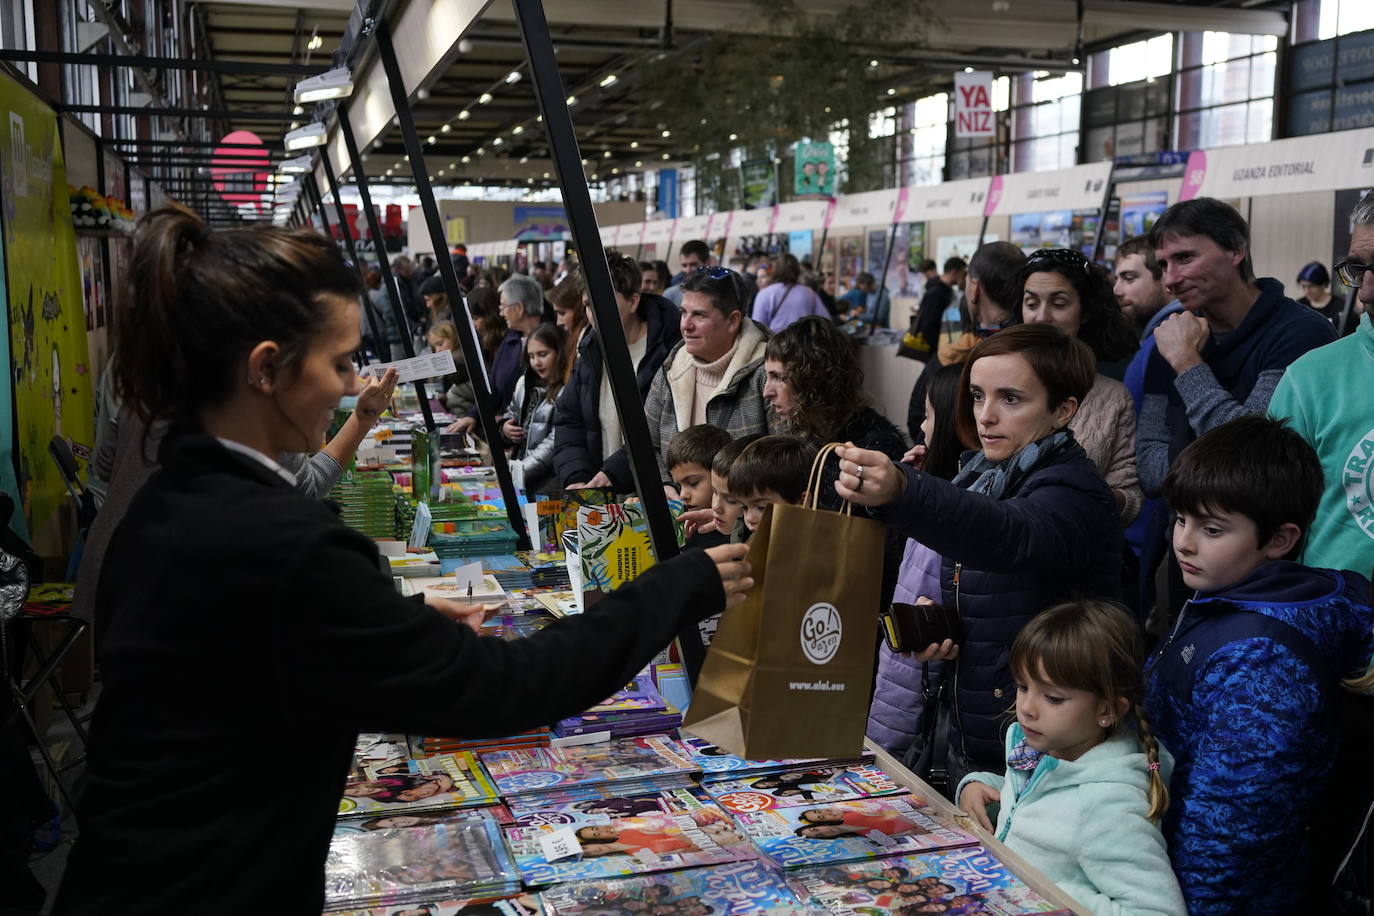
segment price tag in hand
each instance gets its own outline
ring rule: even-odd
[[[544,859],[548,862],[552,862],[581,855],[581,845],[574,830],[570,827],[565,827],[540,837],[539,842]]]

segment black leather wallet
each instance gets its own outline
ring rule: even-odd
[[[948,639],[959,645],[963,639],[962,625],[956,610],[939,604],[917,605],[894,602],[881,616],[885,641],[893,652],[917,652]]]

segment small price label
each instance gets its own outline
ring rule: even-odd
[[[547,862],[553,862],[581,855],[581,845],[572,827],[565,827],[541,836],[539,840],[543,856]]]

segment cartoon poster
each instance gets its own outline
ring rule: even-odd
[[[563,206],[524,206],[516,205],[514,209],[514,238],[524,241],[554,239],[562,239],[569,230],[567,218]]]
[[[65,170],[54,111],[18,83],[0,73],[0,108],[8,112],[7,124],[0,132],[0,175],[10,328],[10,379],[17,418],[18,488],[32,541],[41,555],[61,555],[69,546],[59,527],[63,503],[69,499],[64,483],[46,448],[54,435],[67,439],[80,462],[88,461],[94,436],[93,389],[86,337],[86,320],[76,242],[67,199]],[[5,473],[12,467],[8,459],[3,462]]]

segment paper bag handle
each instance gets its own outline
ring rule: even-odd
[[[826,459],[838,448],[844,445],[839,442],[831,442],[821,448],[814,459],[808,479],[805,505],[813,509],[819,509],[820,488],[823,483],[823,466]],[[843,515],[852,516],[852,503],[845,500],[840,511]]]

